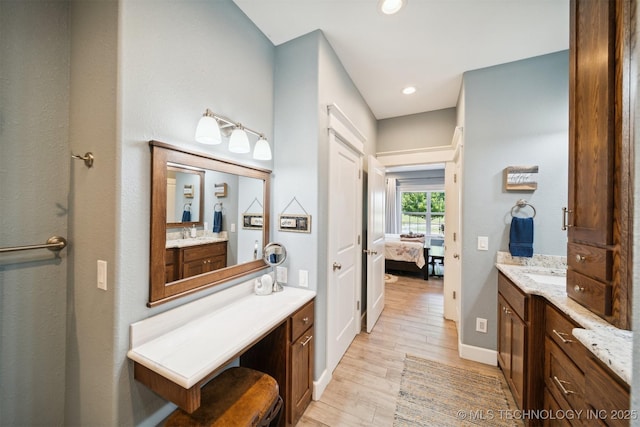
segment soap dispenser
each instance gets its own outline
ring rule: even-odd
[[[195,226],[195,224],[193,224],[191,229],[190,232],[190,236],[191,238],[195,238],[197,235],[197,230]]]

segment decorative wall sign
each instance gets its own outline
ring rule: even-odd
[[[504,189],[507,191],[535,191],[537,188],[537,176],[539,168],[538,166],[512,166],[504,168]]]
[[[243,229],[263,229],[263,213],[257,213],[254,214],[250,213],[243,213],[242,215],[243,225]]]
[[[279,231],[287,231],[309,233],[311,232],[311,215],[287,214],[280,214],[279,217]]]
[[[183,193],[184,197],[189,198],[193,198],[194,196],[194,189],[193,185],[189,184],[185,184],[184,187]]]

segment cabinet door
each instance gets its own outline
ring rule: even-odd
[[[509,306],[508,305],[500,294],[498,294],[498,362],[506,377],[510,376],[511,364],[511,323],[510,316],[507,312]]]
[[[523,408],[525,383],[525,355],[526,325],[520,318],[511,313],[511,375],[510,377],[514,398],[519,408]]]
[[[291,415],[290,413],[291,424],[295,425],[304,412],[312,397],[313,364],[314,344],[314,328],[312,326],[295,341],[291,345]]]
[[[615,52],[615,33],[616,1],[571,0],[570,74],[569,173],[569,224],[569,242],[586,242],[598,245],[608,245],[612,243],[613,223],[614,168],[616,83]]]

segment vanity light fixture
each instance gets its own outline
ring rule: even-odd
[[[398,12],[406,5],[408,0],[379,0],[378,5],[379,10],[386,15],[390,15],[394,14]]]
[[[272,155],[269,143],[263,134],[248,128],[227,118],[217,115],[208,108],[199,121],[196,129],[195,140],[198,142],[211,145],[220,144],[223,136],[229,137],[229,151],[235,153],[243,154],[251,151],[249,139],[247,134],[249,133],[258,137],[253,153],[253,158],[257,160],[272,160]],[[233,127],[233,131],[229,130]]]

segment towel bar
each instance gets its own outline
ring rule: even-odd
[[[67,245],[67,241],[63,237],[57,236],[51,236],[45,244],[36,245],[20,246],[12,247],[0,248],[0,253],[19,251],[25,250],[40,249],[46,248],[52,251],[59,251],[63,249]]]

